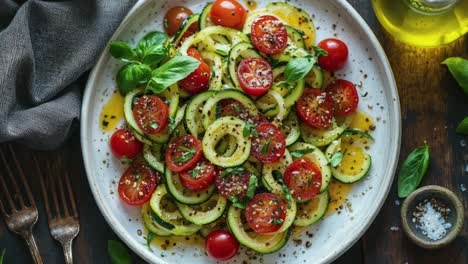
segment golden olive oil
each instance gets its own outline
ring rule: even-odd
[[[400,40],[411,45],[429,47],[440,46],[454,41],[468,32],[468,0],[372,0],[373,7],[377,17],[382,25],[391,35]]]

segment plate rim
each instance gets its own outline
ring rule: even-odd
[[[89,122],[87,109],[91,100],[92,89],[95,85],[98,74],[104,66],[103,63],[109,54],[108,49],[109,43],[114,40],[124,29],[130,21],[133,15],[139,12],[143,7],[151,2],[151,0],[138,0],[128,13],[107,43],[100,55],[88,78],[84,91],[81,111],[80,132],[80,140],[84,166],[89,185],[95,201],[101,213],[110,227],[117,235],[131,250],[150,263],[167,263],[158,256],[146,250],[142,250],[143,247],[135,241],[133,237],[127,232],[121,232],[126,229],[120,224],[110,211],[101,197],[94,177],[91,177],[91,163],[90,158],[87,154],[89,149],[86,143],[89,129],[85,126]],[[337,4],[349,14],[358,24],[370,40],[373,47],[375,47],[376,55],[382,63],[384,74],[389,82],[390,94],[394,103],[394,115],[389,116],[392,122],[396,127],[392,130],[396,131],[395,138],[395,146],[390,147],[391,152],[390,156],[392,161],[390,165],[390,170],[382,177],[388,177],[385,188],[377,198],[379,202],[375,210],[370,214],[369,221],[355,234],[354,238],[341,244],[332,252],[323,259],[323,263],[329,263],[335,260],[343,254],[359,240],[369,228],[379,213],[388,196],[389,192],[392,187],[398,163],[401,145],[401,113],[399,96],[395,78],[392,71],[390,63],[380,43],[372,30],[366,22],[354,8],[354,7],[345,0],[333,0],[332,4]]]

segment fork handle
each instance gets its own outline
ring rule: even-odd
[[[32,231],[29,231],[24,234],[23,233],[23,238],[24,238],[27,244],[35,264],[43,264],[42,258],[40,254],[39,250],[34,237],[32,233]]]
[[[63,251],[64,251],[65,261],[66,264],[73,264],[72,249],[72,241],[67,241],[62,243]]]

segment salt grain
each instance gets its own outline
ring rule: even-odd
[[[467,189],[465,185],[464,184],[460,184],[460,188],[461,192],[465,192]]]
[[[395,226],[393,226],[389,228],[391,229],[389,230],[396,232],[400,230],[399,227]]]
[[[412,222],[415,223],[415,227],[420,230],[423,235],[432,240],[438,240],[442,238],[446,235],[448,230],[453,226],[446,221],[451,210],[438,200],[432,199],[429,201],[427,199],[420,203],[416,207],[416,211],[413,212],[413,217]]]
[[[466,145],[466,141],[462,139],[460,142],[460,146],[463,147],[467,146]]]

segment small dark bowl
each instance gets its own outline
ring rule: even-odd
[[[401,218],[403,229],[407,236],[416,244],[421,247],[428,249],[434,249],[446,246],[456,238],[462,229],[464,222],[464,207],[460,200],[453,192],[446,188],[434,185],[430,185],[418,189],[406,198],[401,208]],[[452,226],[444,237],[435,241],[430,239],[423,235],[419,229],[416,229],[415,225],[412,221],[413,216],[412,214],[418,204],[426,199],[430,199],[434,198],[444,203],[451,210],[447,222],[451,223]]]

